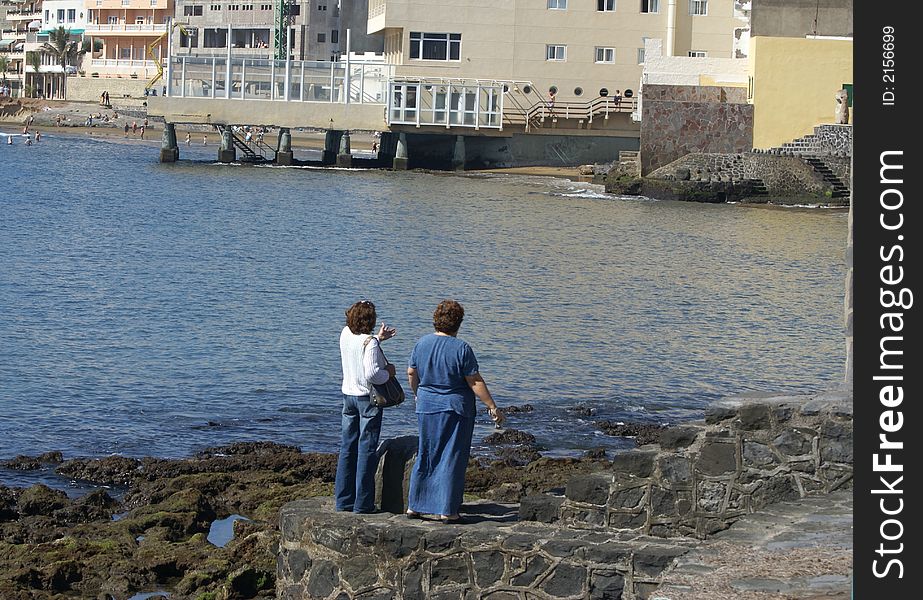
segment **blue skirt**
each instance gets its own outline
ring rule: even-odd
[[[457,515],[463,500],[466,470],[470,454],[474,423],[474,417],[465,417],[454,412],[440,412],[428,414],[418,414],[419,436],[418,454],[410,479],[408,505],[409,509],[419,513],[441,515]]]

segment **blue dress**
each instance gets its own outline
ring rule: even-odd
[[[445,515],[457,515],[463,499],[466,468],[469,460],[475,414],[475,396],[465,378],[478,373],[479,367],[473,351],[467,343],[455,337],[431,334],[419,339],[411,354],[408,366],[415,369],[419,378],[416,408],[419,430],[418,455],[411,474],[408,504],[409,509],[419,513]]]

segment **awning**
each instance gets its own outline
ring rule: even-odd
[[[71,35],[82,35],[86,29],[70,29],[66,31]],[[52,32],[57,30],[57,28],[53,29],[48,29],[39,31],[36,35],[48,35]]]
[[[42,24],[42,20],[34,20],[30,22],[29,23],[27,27],[30,29],[37,29],[41,28]]]
[[[6,48],[12,45],[16,40],[14,39],[0,39],[0,48]]]

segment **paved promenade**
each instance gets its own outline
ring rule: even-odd
[[[726,531],[716,534],[695,550],[679,558],[676,565],[665,577],[664,584],[651,596],[652,600],[765,600],[771,599],[812,600],[847,600],[851,597],[853,515],[852,490],[841,490],[825,496],[812,497],[767,507],[739,521]]]

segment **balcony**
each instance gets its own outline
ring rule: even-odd
[[[153,60],[131,59],[115,59],[93,58],[88,61],[84,59],[83,68],[87,71],[93,73],[97,73],[102,77],[130,76],[132,73],[143,79],[149,79],[157,73],[157,65]]]
[[[167,28],[166,24],[145,23],[141,24],[133,23],[101,24],[94,24],[86,24],[85,30],[85,34],[96,35],[108,34],[119,35],[157,34],[165,32]]]

